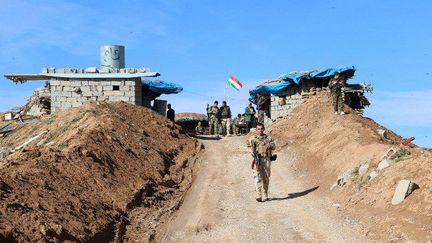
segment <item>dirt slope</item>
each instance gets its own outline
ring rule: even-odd
[[[299,172],[305,172],[309,175],[308,179],[320,185],[319,193],[339,202],[343,208],[361,220],[369,229],[368,235],[372,238],[395,241],[408,240],[414,240],[423,241],[432,239],[432,155],[430,151],[416,147],[411,148],[399,145],[400,137],[390,131],[387,139],[382,139],[375,130],[384,128],[372,120],[353,114],[342,116],[334,115],[331,106],[331,102],[327,94],[319,94],[296,108],[290,116],[271,125],[272,135],[282,147],[293,147],[299,156],[301,161],[298,166]],[[375,169],[383,156],[392,146],[397,150],[403,148],[409,150],[411,155],[405,156],[398,162],[380,172],[377,177],[369,181],[371,171]],[[397,184],[400,179],[409,179],[421,186],[402,203],[395,206],[391,205],[391,200]],[[353,179],[342,187],[336,186],[333,190],[329,190],[335,182],[338,176],[351,170]],[[358,166],[365,162],[369,164],[369,168],[364,175],[358,176]]]
[[[70,109],[42,119],[39,123],[20,126],[15,132],[4,138],[0,138],[0,146],[14,147],[26,141],[29,137],[45,132],[40,138],[29,146],[9,156],[0,162],[0,241],[34,242],[39,241],[87,241],[98,242],[109,241],[120,238],[131,241],[135,239],[137,229],[142,240],[151,239],[155,229],[181,201],[184,193],[191,181],[191,165],[200,147],[197,142],[189,138],[176,126],[151,110],[121,102],[112,104],[102,103],[89,103],[79,108]],[[140,222],[134,217],[139,210]]]

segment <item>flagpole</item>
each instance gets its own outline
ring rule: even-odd
[[[224,100],[227,101],[227,84],[225,85],[224,96]]]

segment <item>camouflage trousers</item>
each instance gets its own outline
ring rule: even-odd
[[[269,158],[264,158],[260,160],[262,161],[261,162],[258,170],[254,170],[254,176],[257,195],[257,198],[263,198],[268,199],[269,180],[271,173],[271,163]]]
[[[222,134],[225,135],[229,135],[230,133],[231,122],[231,118],[223,118],[221,122],[222,126]]]
[[[335,112],[339,112],[343,111],[343,93],[341,92],[332,92],[333,103],[333,107]]]
[[[219,123],[217,118],[215,116],[211,116],[209,120],[209,135],[212,135],[214,132],[214,135],[218,135],[218,123]]]
[[[263,110],[258,110],[258,123],[264,124],[265,111]]]

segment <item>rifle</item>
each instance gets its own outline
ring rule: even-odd
[[[260,167],[261,155],[257,152],[255,143],[252,144],[253,154],[253,158],[254,158],[252,162],[251,167],[253,170],[256,167],[258,171]]]

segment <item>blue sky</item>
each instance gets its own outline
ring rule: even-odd
[[[121,44],[126,46],[126,67],[148,67],[162,74],[161,79],[180,83],[184,88],[184,93],[162,97],[172,103],[177,112],[188,111],[203,112],[206,104],[223,97],[223,91],[228,75],[232,74],[244,83],[244,89],[239,92],[229,89],[228,101],[235,113],[242,111],[248,97],[247,91],[260,81],[275,78],[290,71],[354,65],[357,69],[356,77],[350,82],[370,82],[376,90],[369,97],[372,104],[365,114],[380,123],[404,136],[416,136],[416,144],[432,147],[432,27],[432,1],[373,1],[369,0],[349,1],[336,0],[322,1],[293,0],[279,1],[172,0],[154,1],[90,1],[0,0],[0,73],[38,73],[42,67],[82,67],[99,66],[99,46],[105,44]],[[22,85],[16,85],[0,76],[0,110],[6,110],[23,102],[41,82],[28,82]]]

